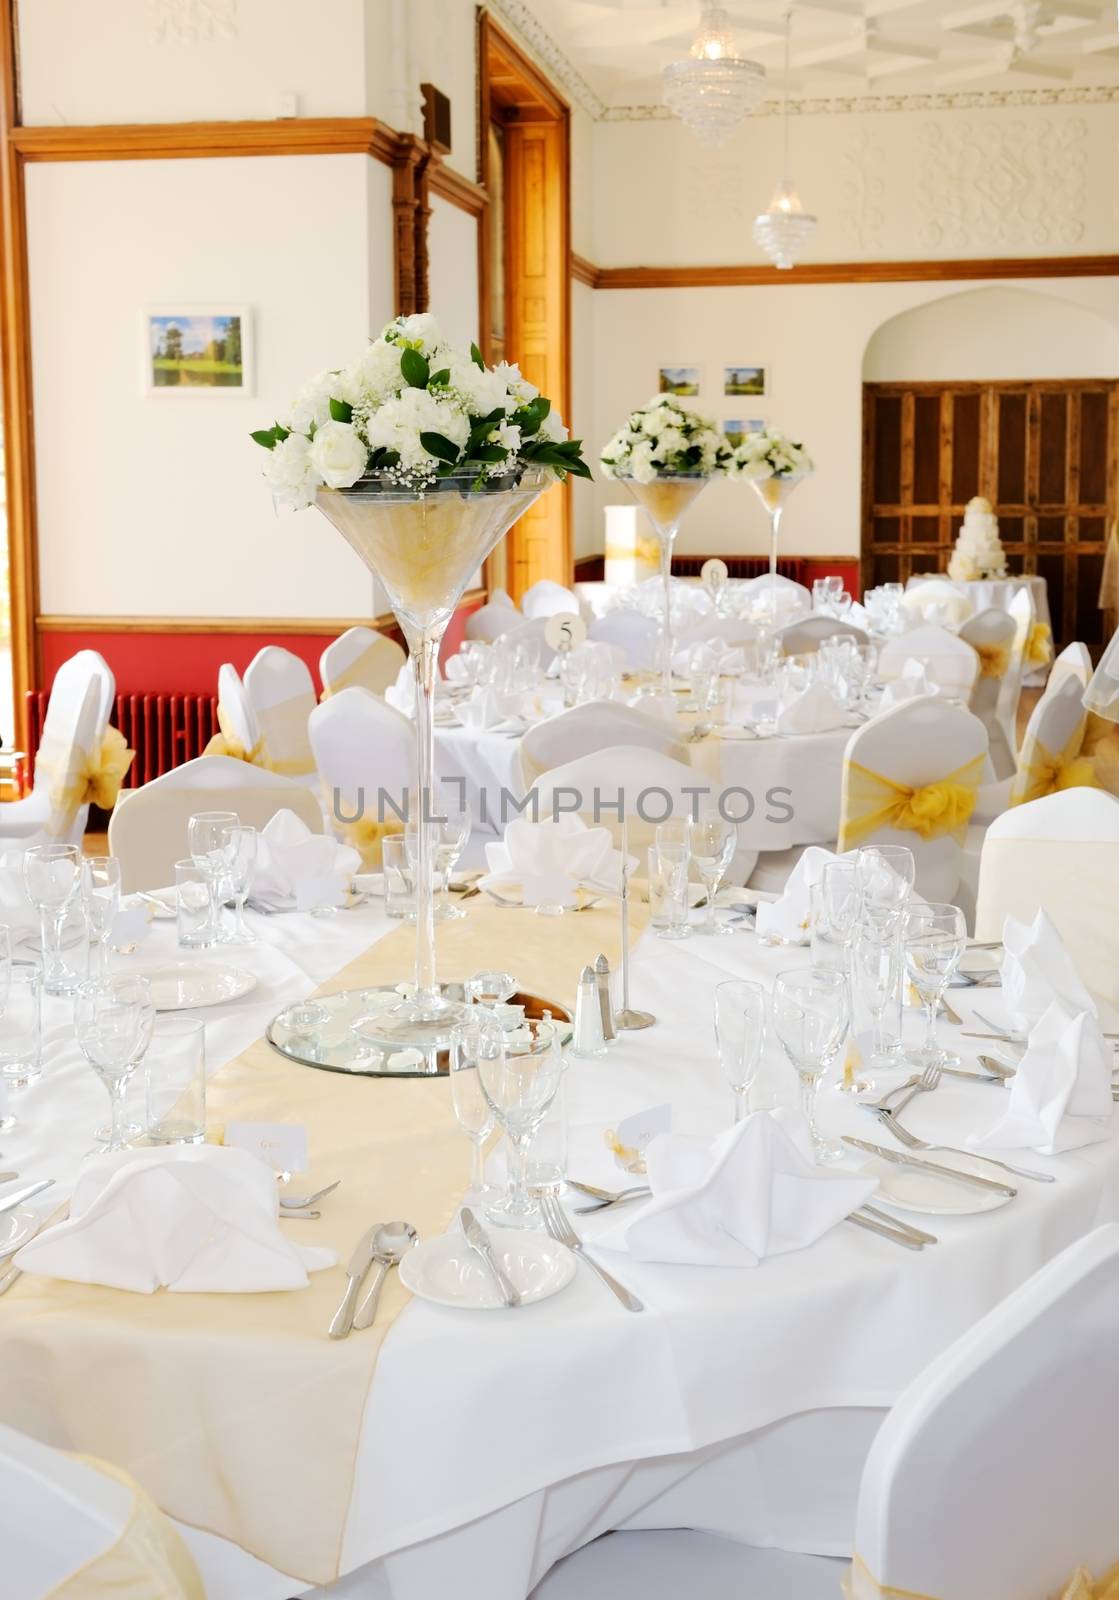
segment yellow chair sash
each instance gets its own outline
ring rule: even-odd
[[[1094,723],[1086,715],[1061,751],[1053,752],[1038,739],[1022,751],[1022,759],[1008,803],[1014,806],[1075,787],[1097,787],[1119,796],[1119,741],[1114,727],[1096,718]]]
[[[1035,620],[1030,626],[1024,649],[1024,658],[1029,667],[1040,667],[1049,664],[1053,656],[1052,632],[1049,625]]]
[[[115,1543],[52,1590],[47,1600],[205,1600],[205,1592],[194,1560],[176,1529],[134,1479],[105,1461],[78,1456],[96,1470],[126,1486],[134,1495],[129,1519]]]
[[[98,748],[90,753],[75,751],[70,768],[65,775],[51,775],[51,805],[59,832],[66,832],[82,805],[94,804],[109,812],[115,805],[121,786],[134,758],[134,754],[117,728],[108,727]]]
[[[947,1596],[935,1596],[881,1584],[876,1580],[857,1553],[850,1566],[843,1576],[842,1587],[847,1600],[952,1600]],[[1098,1580],[1094,1580],[1089,1570],[1079,1567],[1052,1600],[1119,1600],[1119,1562]]]
[[[393,815],[380,820],[375,816],[362,816],[344,826],[343,835],[346,843],[359,852],[362,858],[362,870],[367,871],[379,870],[382,866],[383,844],[385,837],[402,835],[405,825]]]
[[[976,803],[985,757],[981,754],[943,778],[922,786],[906,786],[851,760],[845,765],[844,812],[841,822],[838,848],[841,853],[857,846],[879,830],[888,828],[914,832],[926,840],[950,835],[962,843]]]
[[[263,739],[258,739],[251,749],[247,749],[234,733],[231,720],[224,706],[218,701],[217,718],[220,731],[209,740],[202,753],[207,756],[227,756],[266,769],[269,765],[263,754]]]
[[[996,643],[977,643],[970,641],[979,658],[981,678],[1001,680],[1006,674],[1010,663],[1010,652],[1007,646]]]

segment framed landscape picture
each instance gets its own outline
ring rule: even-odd
[[[724,368],[724,393],[728,396],[762,396],[766,395],[767,379],[767,370],[765,366],[729,366]]]
[[[762,431],[766,425],[764,418],[752,418],[748,419],[725,419],[722,423],[722,430],[728,442],[733,448],[737,448],[743,441],[747,434]]]
[[[700,391],[701,373],[699,367],[685,366],[664,366],[659,368],[658,379],[658,392],[679,397],[697,397]]]
[[[250,395],[252,369],[251,318],[247,307],[178,304],[148,307],[144,314],[146,392],[159,395],[188,389]]]

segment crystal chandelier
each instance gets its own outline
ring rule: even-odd
[[[765,75],[763,66],[738,56],[726,10],[714,0],[702,0],[700,28],[687,58],[670,63],[664,69],[664,102],[699,139],[713,147],[723,144],[744,117],[756,107],[762,97]]]
[[[753,239],[779,270],[790,270],[816,230],[817,218],[805,211],[791,179],[786,176],[780,180],[768,209],[755,218],[753,229]],[[783,170],[788,173],[788,103],[790,11],[786,11],[782,118],[783,140]]]

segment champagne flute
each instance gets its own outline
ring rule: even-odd
[[[89,856],[84,859],[82,867],[82,895],[88,929],[96,954],[92,976],[95,980],[103,980],[107,973],[109,940],[120,905],[121,889],[121,870],[119,861],[114,856]]]
[[[222,851],[228,858],[228,870],[224,892],[230,893],[234,903],[234,925],[232,930],[222,932],[221,943],[250,946],[258,941],[244,921],[244,904],[251,890],[259,848],[259,835],[256,829],[238,822],[224,829],[221,836]]]
[[[799,1076],[803,1111],[808,1122],[817,1162],[830,1162],[843,1158],[844,1149],[823,1139],[816,1124],[816,1102],[819,1083],[838,1055],[848,1031],[848,990],[843,974],[812,968],[784,972],[776,978],[773,994],[773,1013],[775,1029],[788,1060]]]
[[[857,930],[853,950],[853,963],[856,988],[862,1002],[870,1012],[873,1028],[873,1061],[892,1067],[891,1046],[885,1027],[886,1010],[896,996],[900,974],[899,941],[893,928],[884,929],[866,919]]]
[[[55,995],[71,994],[79,984],[67,970],[62,957],[62,931],[68,910],[81,885],[81,856],[77,847],[69,844],[32,846],[23,855],[24,884],[28,898],[39,912],[44,966],[43,989],[45,993]]]
[[[222,884],[229,871],[232,846],[231,830],[239,825],[240,819],[233,811],[206,811],[191,815],[188,825],[188,844],[192,860],[205,879],[210,897],[210,921],[204,935],[210,944],[221,942],[220,917]]]
[[[100,982],[88,982],[80,987],[75,997],[75,1028],[79,1047],[110,1095],[111,1119],[106,1152],[111,1153],[126,1147],[123,1120],[125,1091],[150,1040],[149,1013],[153,1015],[147,982],[139,977],[117,975]]]
[[[435,913],[437,918],[444,920],[465,918],[468,914],[465,909],[452,903],[449,896],[449,885],[454,868],[470,838],[472,822],[469,806],[445,803],[441,806],[442,820],[437,824],[435,858],[436,869],[441,877],[440,900]]]
[[[469,1198],[487,1205],[499,1198],[499,1190],[485,1180],[483,1146],[497,1124],[492,1104],[483,1092],[479,1069],[479,1056],[482,1049],[492,1049],[491,1041],[482,1036],[496,1034],[502,1040],[502,1028],[494,1017],[475,1011],[452,1030],[449,1054],[449,1069],[452,1103],[456,1120],[471,1142],[471,1173]]]
[[[719,983],[715,991],[715,1024],[716,1042],[723,1071],[734,1094],[736,1123],[744,1120],[749,1108],[749,1092],[755,1080],[764,1046],[766,1021],[765,992],[761,985],[745,980],[732,980]]]
[[[925,1022],[925,1039],[909,1056],[917,1067],[951,1064],[959,1059],[939,1046],[936,1033],[936,1018],[943,995],[966,947],[966,926],[963,913],[957,906],[941,903],[930,903],[911,908],[907,913],[903,927],[903,940],[906,972],[924,1008]]]
[[[882,926],[897,926],[897,920],[908,903],[915,879],[915,861],[911,850],[903,846],[861,846],[856,856],[859,895],[864,915]]]
[[[729,925],[719,923],[715,917],[715,898],[720,883],[733,857],[737,843],[737,828],[717,811],[706,811],[691,821],[689,828],[689,841],[691,856],[706,890],[706,915],[694,930],[700,934],[714,936],[732,935],[734,931]]]

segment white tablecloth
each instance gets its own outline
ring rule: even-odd
[[[969,596],[976,611],[990,608],[1008,611],[1016,594],[1024,588],[1029,590],[1033,599],[1036,621],[1051,627],[1051,622],[1046,579],[1034,573],[999,579],[965,581],[947,580],[943,574],[932,574],[914,574],[908,581],[907,588],[912,588],[935,577],[941,581],[951,581],[957,590]],[[1030,685],[1044,683],[1048,669],[1041,669],[1027,674],[1024,682]]]
[[[521,1600],[551,1563],[598,1532],[614,1526],[697,1525],[775,1545],[836,1555],[848,1547],[857,1474],[880,1412],[929,1360],[1056,1252],[1099,1222],[1119,1217],[1119,1138],[1056,1158],[1030,1157],[1060,1176],[1056,1185],[1023,1184],[1013,1204],[980,1217],[935,1219],[940,1245],[916,1256],[851,1227],[840,1227],[811,1249],[743,1271],[636,1264],[614,1255],[610,1263],[647,1303],[644,1315],[627,1315],[584,1268],[565,1293],[509,1317],[461,1314],[414,1300],[394,1324],[382,1352],[369,1398],[344,1546],[346,1581],[333,1593],[390,1599]],[[727,1122],[732,1107],[715,1058],[711,1024],[714,985],[725,975],[772,976],[808,960],[806,951],[767,950],[746,934],[676,945],[642,939],[633,963],[633,1003],[657,1012],[655,1029],[622,1037],[605,1060],[572,1063],[568,1084],[572,1171],[593,1182],[617,1179],[602,1133],[624,1115],[669,1100],[682,1130],[713,1133]],[[265,943],[236,957],[262,980],[244,1001],[207,1012],[210,1060],[215,1068],[254,1039],[279,1007],[332,973],[388,928],[378,911],[362,910],[324,919],[298,915],[250,918]],[[27,1176],[69,1177],[105,1110],[104,1092],[61,1032],[66,1007],[49,1003],[50,1042],[43,1081],[16,1101],[21,1122],[4,1137],[4,1160]],[[225,1544],[188,1531],[206,1571],[210,1600],[288,1600],[300,1587]],[[947,1081],[910,1113],[915,1132],[958,1140],[996,1120],[1003,1090]],[[825,1089],[821,1117],[827,1127],[876,1134],[867,1112]],[[771,1047],[755,1095],[762,1104],[795,1099],[793,1076]],[[162,925],[137,960],[172,954],[172,930]],[[105,1415],[129,1398],[112,1390],[110,1363]],[[296,1482],[280,1516],[300,1514]],[[966,991],[952,999],[965,1018],[973,1011]],[[511,964],[515,967],[515,917],[510,913]]]

